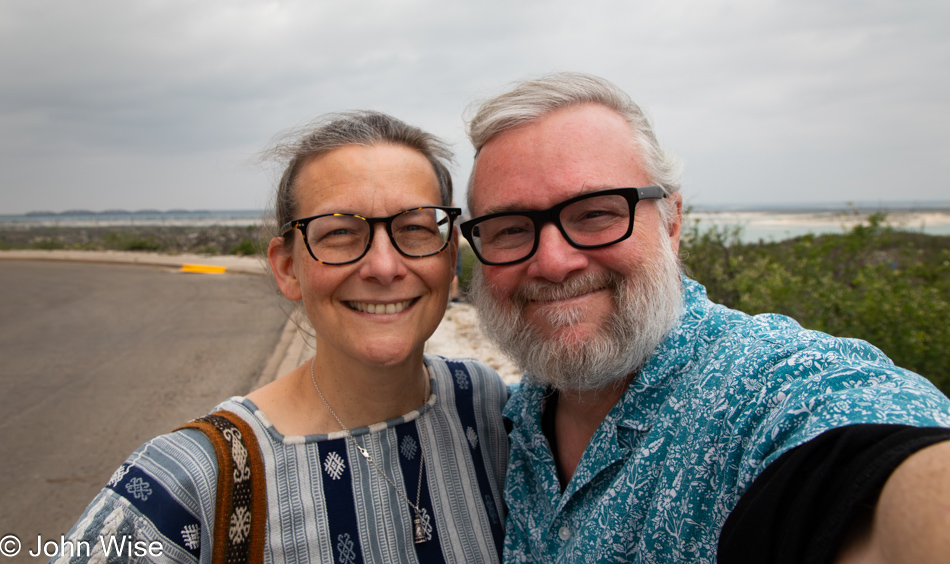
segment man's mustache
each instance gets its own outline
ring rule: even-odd
[[[518,306],[523,306],[532,302],[544,302],[568,299],[605,289],[616,291],[622,283],[621,277],[614,273],[603,272],[599,273],[586,273],[569,279],[560,283],[555,283],[539,281],[529,282],[521,285],[511,297],[511,301]]]

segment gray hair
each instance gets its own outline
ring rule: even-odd
[[[389,144],[403,146],[421,153],[431,164],[438,180],[442,205],[452,205],[452,181],[449,168],[454,158],[445,142],[435,136],[384,113],[373,111],[347,111],[324,115],[302,127],[289,130],[279,135],[268,149],[260,153],[259,160],[263,162],[269,161],[286,164],[277,187],[274,208],[274,223],[270,228],[273,236],[279,236],[278,228],[296,218],[297,203],[295,182],[302,169],[312,161],[337,149],[350,145],[370,146],[380,144]],[[284,240],[287,247],[292,246],[294,238],[289,237]]]
[[[468,125],[468,134],[476,152],[476,164],[481,147],[495,136],[514,128],[534,122],[559,109],[584,104],[599,104],[613,110],[625,119],[630,126],[641,155],[643,168],[651,183],[661,186],[669,195],[680,191],[681,166],[678,159],[663,148],[656,138],[651,121],[639,106],[621,89],[605,79],[582,73],[562,72],[518,83],[509,91],[483,102]],[[675,208],[668,199],[668,204],[658,207],[667,226],[672,219]],[[473,191],[475,167],[473,166],[468,185],[468,208],[473,210]]]

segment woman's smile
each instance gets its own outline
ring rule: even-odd
[[[394,314],[399,313],[412,304],[418,298],[414,298],[409,300],[385,303],[373,303],[353,301],[344,302],[352,309],[360,312],[379,315],[380,314]]]

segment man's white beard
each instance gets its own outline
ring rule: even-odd
[[[622,383],[627,377],[639,371],[679,319],[682,312],[682,291],[680,267],[668,236],[660,236],[661,246],[656,255],[645,260],[627,281],[615,273],[586,273],[561,283],[529,282],[519,288],[507,303],[499,303],[486,285],[480,267],[474,270],[471,288],[482,329],[501,350],[515,361],[531,380],[550,385],[560,391],[588,391]],[[568,298],[603,288],[610,288],[616,306],[605,321],[598,334],[579,342],[575,339],[566,343],[555,337],[548,337],[524,319],[523,308],[531,300]],[[535,313],[553,330],[571,325],[584,317],[583,308],[542,307]]]

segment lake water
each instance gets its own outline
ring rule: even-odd
[[[235,226],[260,225],[265,212],[260,210],[144,211],[131,212],[117,210],[108,212],[83,212],[52,214],[0,215],[0,229],[27,229],[33,227],[99,227],[122,226],[190,226],[203,227],[216,225]],[[858,215],[836,212],[813,212],[791,213],[769,212],[719,212],[702,211],[688,213],[685,220],[688,224],[698,220],[701,228],[738,226],[742,229],[740,237],[744,242],[767,241],[778,241],[810,233],[819,234],[842,233],[850,229],[858,222],[866,219],[866,215]],[[936,235],[950,235],[950,211],[926,211],[922,212],[894,212],[887,216],[888,223],[894,227]]]

